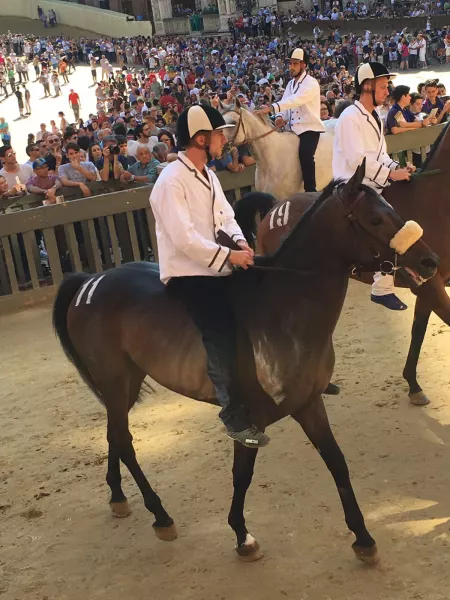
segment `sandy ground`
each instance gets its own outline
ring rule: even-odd
[[[231,494],[231,446],[216,418],[216,408],[190,401],[160,388],[132,411],[131,422],[138,459],[178,525],[180,538],[169,544],[156,539],[137,488],[123,467],[124,487],[134,511],[128,519],[114,521],[107,505],[105,414],[62,354],[51,330],[48,306],[0,318],[2,342],[0,353],[0,596],[8,600],[145,600],[219,600],[231,598],[270,600],[287,597],[297,600],[443,600],[449,598],[450,515],[448,453],[450,441],[449,370],[450,330],[434,319],[431,324],[421,362],[421,382],[433,401],[429,408],[410,407],[401,375],[413,312],[391,313],[368,302],[368,288],[353,282],[336,336],[337,364],[334,378],[342,387],[342,396],[326,399],[331,423],[349,463],[357,496],[383,559],[377,568],[368,568],[355,560],[332,478],[298,426],[289,418],[269,429],[273,442],[260,455],[245,514],[265,553],[265,559],[253,564],[239,563],[233,551],[234,537],[226,522]],[[401,296],[413,303],[408,291]]]

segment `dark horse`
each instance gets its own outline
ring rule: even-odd
[[[345,459],[331,432],[321,394],[329,382],[334,364],[332,337],[346,295],[350,265],[395,259],[390,244],[405,224],[381,197],[361,184],[365,169],[362,165],[347,184],[331,183],[298,223],[286,241],[272,258],[264,261],[264,269],[236,273],[228,279],[239,326],[238,340],[239,392],[254,423],[262,429],[290,414],[301,426],[324,460],[334,479],[341,498],[347,525],[356,537],[353,548],[358,558],[372,562],[377,554],[375,542],[368,532],[352,488]],[[160,281],[157,266],[145,262],[126,265],[92,277],[81,273],[69,276],[61,285],[54,304],[53,323],[66,355],[107,410],[107,436],[109,447],[107,481],[111,489],[111,508],[115,516],[127,516],[130,511],[121,486],[120,461],[129,469],[142,493],[146,508],[155,515],[154,530],[158,538],[169,541],[177,537],[174,523],[146,478],[137,461],[129,429],[128,412],[137,400],[144,378],[147,374],[166,388],[200,401],[215,403],[213,388],[206,371],[206,357],[200,336],[181,303],[175,299]],[[262,556],[257,543],[247,530],[243,513],[246,492],[251,483],[257,451],[235,443],[233,474],[234,493],[228,520],[237,537],[237,553],[245,560],[256,560]],[[439,258],[419,239],[398,260],[417,279],[427,279],[435,274]],[[283,311],[279,306],[279,297],[284,298]]]
[[[384,196],[402,218],[406,220],[411,219],[419,223],[424,231],[424,240],[440,257],[438,274],[424,285],[411,289],[416,295],[415,311],[409,351],[403,372],[403,376],[409,385],[409,397],[412,404],[421,405],[429,404],[429,400],[417,380],[417,367],[421,349],[431,312],[435,312],[446,324],[450,326],[450,299],[445,288],[450,279],[450,201],[447,190],[450,179],[450,125],[443,129],[421,174],[414,176],[410,182],[396,182],[385,190]],[[275,205],[276,201],[270,195],[250,194],[236,205],[236,216],[248,240],[252,241],[256,228],[255,217],[258,212],[262,217],[271,212],[260,224],[257,235],[257,244],[260,252],[270,254],[274,252],[305,212],[318,197],[314,194],[296,194],[285,200],[290,202],[289,208],[286,212],[285,202]],[[396,285],[402,287],[410,287],[408,282],[398,277]],[[372,283],[372,274],[366,273],[362,278],[367,283]]]

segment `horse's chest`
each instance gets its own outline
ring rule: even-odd
[[[266,337],[261,338],[254,346],[254,352],[256,368],[258,379],[265,392],[271,397],[278,406],[282,404],[286,406],[296,402],[299,398],[304,399],[314,393],[321,393],[326,387],[329,382],[333,368],[332,349],[331,345],[318,349],[308,348],[302,341],[300,336],[295,335],[291,329],[280,333],[272,337],[270,345]]]
[[[274,343],[269,344],[266,338],[259,340],[254,346],[255,361],[258,379],[265,392],[279,405],[285,400],[289,389],[298,366],[302,361],[303,350],[300,342],[296,339],[290,336],[282,336],[283,338]]]

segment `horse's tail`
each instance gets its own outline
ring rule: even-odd
[[[270,194],[259,192],[250,192],[242,197],[234,206],[235,216],[236,220],[240,227],[249,245],[255,249],[255,241],[257,229],[256,217],[259,214],[261,221],[277,202],[276,198]]]
[[[83,273],[75,273],[70,275],[61,283],[57,293],[53,308],[53,315],[52,319],[55,332],[68,359],[76,368],[84,381],[100,401],[102,401],[101,394],[89,371],[76,350],[69,335],[67,324],[67,316],[70,305],[76,294],[91,275]]]

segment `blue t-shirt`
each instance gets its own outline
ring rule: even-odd
[[[208,167],[215,167],[216,171],[222,171],[227,170],[227,165],[231,164],[233,159],[230,153],[226,153],[223,158],[218,159],[214,159],[212,160],[208,163]]]
[[[437,108],[438,110],[435,116],[438,117],[444,107],[444,103],[438,96],[436,99],[436,103],[433,105],[430,100],[426,99],[423,103],[422,107],[422,111],[428,114],[430,114],[433,109]],[[446,114],[441,121],[441,122],[445,122],[447,119],[448,114],[447,116]]]
[[[402,120],[406,122],[414,122],[415,118],[413,114],[408,108],[402,109],[396,102],[391,108],[388,113],[387,117],[386,122],[388,133],[392,133],[392,127],[399,127],[398,123]]]
[[[155,183],[158,175],[156,169],[160,162],[153,157],[148,164],[144,165],[139,161],[129,167],[128,170],[130,173],[136,176],[146,176],[148,179],[148,183]]]

